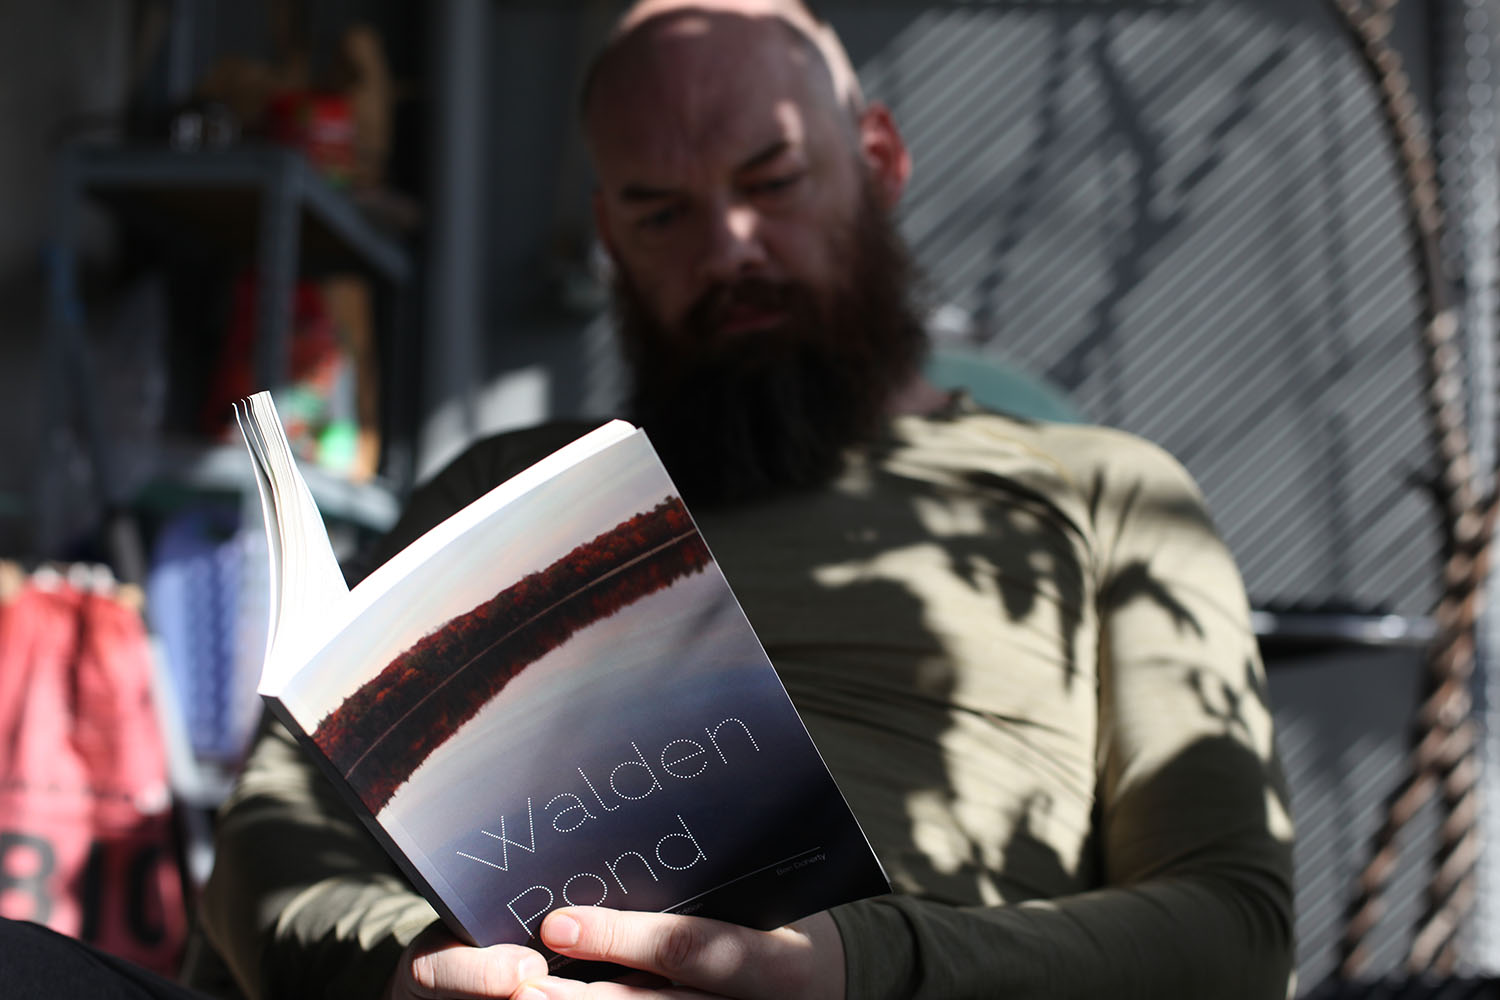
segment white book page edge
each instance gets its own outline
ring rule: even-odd
[[[264,475],[272,509],[266,525],[269,548],[273,550],[271,566],[272,596],[266,655],[261,674],[260,689],[286,669],[285,662],[315,634],[322,634],[322,623],[347,601],[348,589],[317,506],[296,462],[271,395],[264,391],[246,398],[246,440],[257,468],[257,486]],[[263,509],[267,497],[262,493]]]
[[[238,402],[232,408],[251,459],[252,470],[260,503],[267,543],[270,587],[266,641],[267,652],[274,645],[281,598],[282,583],[280,574],[283,561],[281,549],[281,530],[272,494],[259,433],[249,415],[247,407],[244,411]]]
[[[317,623],[317,632],[304,635],[278,652],[276,664],[268,663],[260,687],[261,695],[276,696],[298,670],[380,598],[411,573],[413,569],[523,495],[565,471],[631,436],[643,433],[625,420],[613,420],[572,442],[488,492],[425,533],[359,583],[339,605]]]

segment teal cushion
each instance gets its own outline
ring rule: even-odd
[[[925,367],[925,375],[941,389],[966,389],[974,400],[982,406],[1027,419],[1069,423],[1087,423],[1087,419],[1062,390],[1040,377],[1023,371],[996,358],[948,348],[933,350]]]

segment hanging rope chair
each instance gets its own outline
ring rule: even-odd
[[[1476,901],[1476,868],[1481,846],[1478,800],[1480,736],[1470,692],[1476,661],[1476,635],[1496,515],[1495,496],[1479,496],[1467,424],[1458,321],[1439,247],[1445,220],[1440,206],[1433,149],[1407,74],[1389,38],[1397,0],[1329,0],[1376,86],[1406,193],[1408,224],[1422,286],[1423,324],[1421,341],[1426,363],[1425,393],[1431,438],[1439,466],[1434,487],[1440,503],[1445,556],[1441,594],[1435,613],[1436,635],[1429,651],[1426,688],[1414,721],[1413,744],[1406,776],[1388,803],[1348,915],[1338,976],[1349,982],[1367,978],[1372,964],[1369,939],[1384,910],[1384,898],[1395,870],[1401,833],[1418,811],[1436,800],[1442,819],[1424,910],[1413,932],[1406,970],[1416,976],[1452,976],[1460,963],[1460,937]]]

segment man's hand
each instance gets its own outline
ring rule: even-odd
[[[501,1000],[512,995],[524,981],[544,976],[547,971],[546,959],[539,953],[523,946],[504,944],[479,949],[457,940],[440,924],[434,924],[417,936],[405,949],[383,1000]]]
[[[825,912],[768,933],[697,917],[580,907],[560,909],[548,915],[541,925],[542,942],[560,954],[579,959],[605,961],[632,968],[675,985],[656,988],[622,982],[585,983],[549,976],[523,983],[513,1000],[638,1000],[650,997],[688,997],[717,996],[739,1000],[838,1000],[844,995],[844,956],[841,938],[831,917]]]

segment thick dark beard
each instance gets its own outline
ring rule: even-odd
[[[695,507],[744,502],[827,483],[842,470],[846,449],[879,436],[890,398],[914,375],[926,351],[926,334],[910,300],[913,279],[908,254],[888,215],[867,192],[852,231],[841,235],[834,258],[851,261],[848,284],[833,292],[824,306],[805,285],[751,279],[712,289],[691,309],[680,332],[671,335],[657,322],[626,277],[617,272],[614,295],[617,324],[634,380],[632,416],[646,431],[685,499]],[[738,302],[771,306],[791,316],[785,326],[719,341],[717,320]]]

